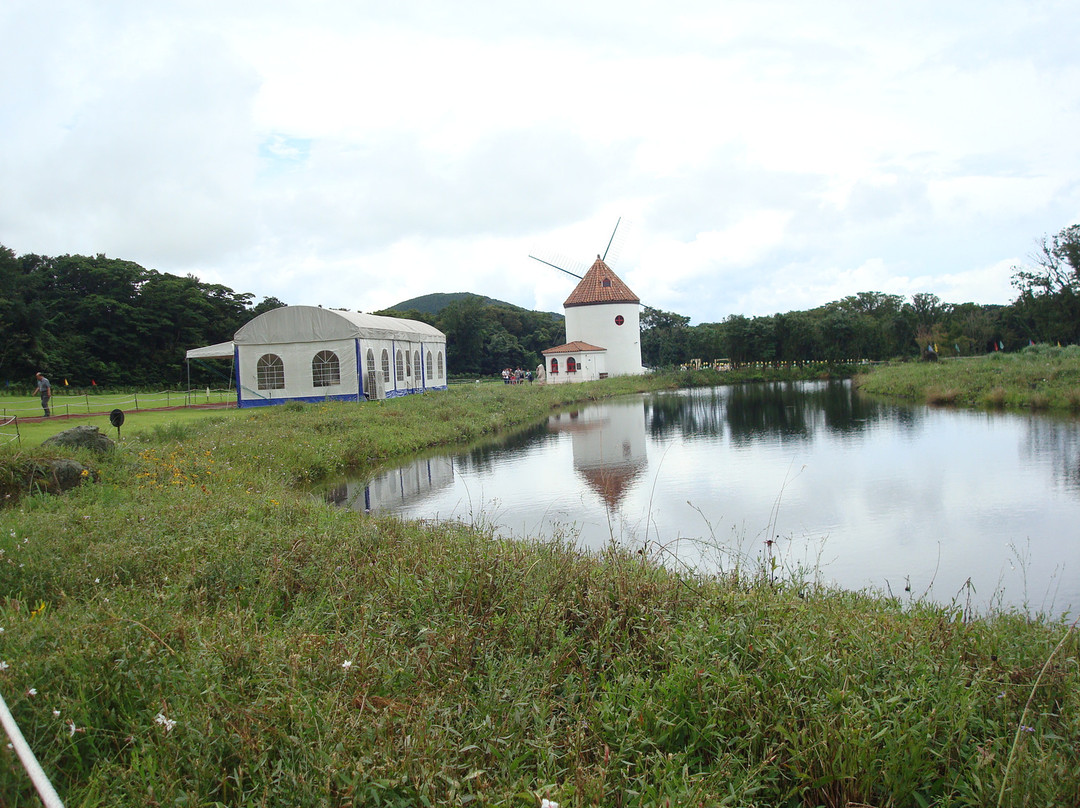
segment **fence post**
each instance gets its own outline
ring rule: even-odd
[[[138,408],[139,409],[137,396],[137,392],[135,392],[134,395],[134,406],[137,412]]]

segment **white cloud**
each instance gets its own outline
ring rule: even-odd
[[[646,3],[446,4],[414,0],[374,9],[342,2],[197,2],[180,5],[12,2],[0,8],[8,43],[0,60],[0,242],[20,253],[100,252],[292,302],[372,309],[432,291],[473,291],[531,307],[558,309],[573,280],[527,259],[531,249],[567,255],[587,266],[603,248],[619,215],[635,222],[616,269],[646,303],[703,321],[811,307],[861,291],[932,292],[949,301],[1009,302],[1011,268],[1038,237],[1080,220],[1080,59],[1075,52],[1080,20],[1063,0],[930,3],[888,7],[831,2],[810,6],[781,0],[713,4],[683,0],[662,9]]]

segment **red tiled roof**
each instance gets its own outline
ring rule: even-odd
[[[597,259],[564,303],[565,307],[612,303],[640,303],[640,300],[598,255]]]
[[[604,348],[580,341],[575,341],[544,350],[541,354],[570,353],[590,352],[607,351]]]

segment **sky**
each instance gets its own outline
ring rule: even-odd
[[[693,324],[813,308],[863,291],[935,294],[946,302],[1009,303],[1014,266],[1030,263],[1040,240],[1080,221],[1080,11],[1074,0],[911,0],[892,2],[753,0],[488,1],[190,0],[168,3],[119,0],[3,0],[0,9],[0,244],[20,253],[104,255],[289,303],[372,311],[431,292],[475,292],[531,309],[559,312],[576,279],[528,257],[533,254],[581,275],[619,229],[608,257],[613,269],[648,306],[689,316]]]

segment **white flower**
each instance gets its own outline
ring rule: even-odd
[[[10,667],[8,663],[5,661],[0,661],[0,671],[5,670],[6,670]]]
[[[60,711],[56,709],[55,708],[52,712],[55,718],[60,716]]]
[[[95,584],[99,584],[100,582],[100,578],[98,577],[99,578],[95,578],[94,582]]]
[[[559,808],[559,803],[544,798],[541,799],[540,808]]]
[[[69,730],[69,737],[73,737],[77,731],[78,731],[74,722],[68,718],[67,723]]]
[[[346,670],[346,671],[350,669],[352,665],[352,660],[345,660],[342,664],[342,668]]]
[[[168,718],[163,713],[159,712],[155,718],[156,723],[157,723],[164,727],[167,732],[171,731],[176,724],[176,721]]]
[[[5,629],[2,627],[0,627],[0,633],[4,633]]]
[[[32,687],[27,690],[27,695],[32,697],[37,695],[37,689]]]

